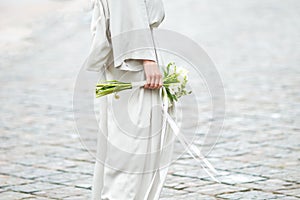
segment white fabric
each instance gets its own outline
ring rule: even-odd
[[[109,95],[102,99],[101,105],[100,125],[109,142],[115,147],[124,151],[132,153],[129,157],[121,154],[109,145],[104,143],[105,136],[99,135],[97,155],[101,160],[105,159],[106,164],[110,166],[103,166],[99,159],[96,161],[92,191],[93,200],[117,200],[121,199],[128,200],[158,200],[169,168],[164,166],[158,167],[162,164],[167,164],[171,162],[173,150],[173,143],[175,140],[175,136],[167,124],[163,123],[163,117],[161,112],[162,102],[161,95],[161,90],[149,90],[139,86],[145,79],[144,71],[126,71],[110,66],[106,72],[106,80],[116,79],[122,81],[137,82],[133,89],[124,91],[118,93],[120,99],[115,99],[113,95]],[[143,174],[134,174],[116,170],[109,167],[111,166],[122,169],[126,171],[134,171],[138,172],[154,170]],[[138,125],[130,129],[126,129],[127,125],[130,121]],[[168,109],[168,111],[174,119],[175,113],[174,106]],[[143,154],[157,152],[141,158],[137,158],[136,154]],[[123,117],[123,113],[127,112],[129,109],[129,117]],[[124,129],[128,131],[129,136],[124,133]],[[155,105],[159,106],[150,108]],[[165,124],[163,129],[160,128]],[[131,137],[136,135],[136,138]],[[161,152],[162,147],[164,148]]]
[[[93,6],[93,16],[91,25],[92,39],[92,47],[84,66],[87,71],[104,71],[106,80],[118,80],[126,82],[138,82],[133,89],[118,93],[119,98],[115,99],[113,94],[100,98],[100,127],[103,132],[98,134],[97,153],[97,159],[95,164],[92,188],[92,200],[158,200],[164,183],[172,156],[175,138],[169,127],[163,120],[161,109],[162,105],[161,90],[150,90],[138,86],[146,79],[142,64],[142,59],[153,60],[163,63],[155,51],[155,47],[152,29],[157,27],[164,20],[164,12],[161,0],[95,0]],[[144,30],[135,32],[120,39],[116,38],[122,33],[140,29]],[[168,112],[175,118],[175,107],[169,107]],[[118,150],[133,153],[127,155],[121,154]],[[131,122],[137,125],[132,127],[127,127]],[[127,171],[133,171],[146,173],[127,173]],[[129,51],[141,47],[140,51]],[[125,114],[129,109],[129,117]],[[147,154],[146,156],[138,157],[142,154]],[[129,135],[124,133],[125,128]],[[116,167],[122,171],[111,168]],[[106,166],[102,163],[104,159]],[[108,138],[109,143],[105,142]],[[160,151],[163,146],[163,151]]]

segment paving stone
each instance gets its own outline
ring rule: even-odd
[[[296,183],[284,181],[285,180],[275,179],[266,179],[266,180],[251,182],[253,183],[247,183],[237,184],[242,187],[248,187],[246,188],[261,190],[271,192],[280,192],[280,189],[291,189],[300,188],[300,185]]]
[[[92,195],[80,195],[76,196],[72,196],[64,198],[64,200],[85,200],[93,198],[90,196]]]
[[[59,185],[53,184],[42,182],[32,182],[34,183],[23,184],[21,185],[9,186],[9,189],[16,192],[30,193],[37,192],[45,190],[50,189],[54,190],[60,187]]]
[[[25,199],[33,196],[29,194],[22,193],[11,191],[4,191],[6,192],[1,192],[0,195],[1,195],[1,199],[6,200],[4,199],[10,200],[14,200]]]
[[[277,199],[282,199],[286,196],[283,195],[270,193],[259,191],[258,191],[252,190],[254,191],[237,192],[226,194],[221,194],[216,196],[221,198],[233,200],[240,199],[244,199],[245,197],[248,199],[254,199],[261,200],[270,199],[274,199],[279,198]]]
[[[71,197],[84,195],[90,193],[90,190],[88,190],[80,188],[64,186],[63,187],[59,186],[58,188],[54,189],[45,189],[41,191],[35,192],[33,194],[44,197],[51,198],[63,199],[67,198],[71,198]]]
[[[192,194],[188,194],[180,195],[176,197],[173,198],[176,199],[180,199],[195,200],[203,199],[208,200],[215,200],[216,198],[211,196],[199,194],[193,193]],[[162,199],[164,199],[163,197]]]
[[[164,198],[168,198],[175,197],[182,194],[186,194],[188,192],[181,190],[180,190],[169,188],[164,187],[161,192],[161,193],[160,197]]]
[[[59,172],[59,173],[47,176],[36,178],[36,180],[43,181],[43,182],[47,182],[55,184],[60,184],[67,185],[71,184],[74,185],[76,181],[78,181],[84,179],[88,179],[92,176],[83,174],[68,172]],[[82,185],[84,183],[83,181]]]
[[[10,176],[6,175],[1,175],[0,173],[0,187],[3,188],[7,187],[8,186],[14,185],[25,184],[29,183],[34,182],[34,180],[30,180],[17,177]]]
[[[235,186],[228,185],[222,184],[211,184],[209,185],[205,185],[198,187],[197,193],[202,194],[214,196],[218,195],[216,194],[226,193],[238,191],[244,191],[248,189],[246,188]]]
[[[22,200],[50,200],[48,199],[52,200],[56,200],[58,199],[48,198],[43,197],[39,196],[33,195],[32,196],[27,198],[26,196],[26,198],[22,198]]]
[[[289,189],[281,189],[277,190],[277,192],[292,196],[300,198],[300,189],[299,184],[297,188]]]
[[[246,183],[258,181],[267,179],[262,177],[250,175],[244,174],[234,173],[230,173],[232,174],[222,176],[218,176],[218,179],[223,183],[224,183],[228,184],[233,185],[241,183]],[[206,177],[205,179],[207,179]]]
[[[53,170],[51,170],[40,168],[31,167],[27,166],[23,166],[22,170],[13,172],[13,175],[16,176],[26,179],[33,179],[38,177],[51,175],[59,173],[57,171]]]

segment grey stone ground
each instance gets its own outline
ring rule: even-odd
[[[223,80],[226,94],[226,116],[221,136],[213,150],[209,155],[209,159],[221,174],[219,178],[223,184],[213,183],[195,162],[187,154],[171,165],[161,197],[162,200],[181,199],[300,199],[299,164],[300,143],[299,128],[300,42],[300,4],[298,0],[239,0],[234,1],[198,0],[175,1],[165,0],[166,19],[162,27],[174,30],[184,34],[198,42],[208,53],[215,62]],[[0,129],[1,133],[0,154],[0,199],[6,200],[19,199],[89,199],[94,163],[94,157],[84,148],[75,128],[72,111],[72,95],[77,73],[87,53],[89,46],[88,18],[79,10],[75,10],[81,5],[79,1],[31,1],[31,3],[19,3],[20,10],[1,12],[1,30],[0,90],[1,114]],[[95,140],[91,136],[89,146],[95,146]]]

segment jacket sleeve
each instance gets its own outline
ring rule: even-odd
[[[149,23],[152,28],[156,28],[161,24],[165,17],[165,13],[164,6],[162,0],[145,0],[148,13],[149,21]]]
[[[142,60],[150,60],[157,61],[153,36],[152,32],[152,28],[157,26],[162,20],[164,16],[160,15],[160,17],[153,12],[158,4],[151,0],[108,0],[109,6],[109,29],[111,38],[113,55],[114,57],[114,66],[121,69],[134,71],[141,70],[142,66]],[[150,18],[150,13],[152,13]]]
[[[94,71],[98,72],[105,69],[106,66],[109,62],[112,56],[112,52],[111,45],[109,40],[108,23],[107,12],[107,7],[99,0],[92,0],[92,15],[90,29],[92,37],[92,41],[90,49],[89,54],[84,63],[84,69],[88,71]]]

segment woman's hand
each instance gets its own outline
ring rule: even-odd
[[[160,71],[156,62],[151,60],[144,60],[143,63],[145,73],[146,77],[146,82],[147,82],[144,86],[144,88],[151,89],[159,89],[163,84],[162,75]]]

